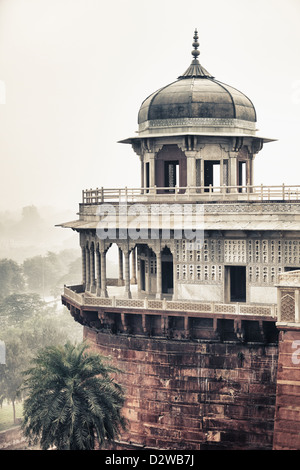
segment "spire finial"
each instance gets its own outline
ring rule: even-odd
[[[196,28],[193,37],[194,41],[192,45],[194,48],[193,52],[192,50],[192,55],[196,60],[199,55],[200,55],[200,51],[198,51],[199,44],[198,39],[198,33]]]
[[[191,64],[184,74],[178,77],[179,79],[192,78],[215,78],[205,69],[203,68],[199,62],[197,57],[200,55],[200,51],[198,49],[199,45],[200,45],[198,41],[198,33],[197,29],[195,29],[193,38],[194,40],[192,45],[194,48],[191,53],[193,57]]]

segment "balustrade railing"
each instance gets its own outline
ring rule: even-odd
[[[98,297],[94,295],[74,292],[73,288],[64,286],[64,296],[74,301],[80,306],[121,308],[140,309],[153,310],[151,311],[161,310],[166,311],[195,313],[228,314],[260,316],[267,316],[276,317],[277,311],[275,304],[257,304],[235,303],[227,304],[223,303],[193,300],[189,301],[183,300],[151,299],[147,297],[139,299],[135,298],[127,299],[120,297]]]
[[[95,204],[129,202],[129,203],[140,202],[152,202],[160,198],[164,200],[191,200],[195,201],[216,200],[254,200],[261,201],[280,200],[285,201],[300,200],[300,186],[294,185],[288,186],[284,184],[276,186],[253,185],[235,186],[199,186],[177,187],[166,187],[128,188],[105,188],[87,189],[82,191],[82,202],[85,204]]]

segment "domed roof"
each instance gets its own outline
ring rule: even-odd
[[[252,102],[243,93],[232,87],[216,80],[207,70],[202,67],[197,58],[199,54],[198,48],[199,46],[197,29],[195,30],[192,55],[193,59],[191,64],[183,75],[179,76],[177,80],[156,91],[144,100],[140,108],[138,115],[139,133],[143,133],[149,129],[163,130],[178,128],[193,131],[202,131],[218,127],[236,129],[251,133],[255,132],[256,112]]]
[[[187,78],[182,78],[153,93],[142,104],[138,116],[138,123],[140,124],[148,120],[183,118],[224,118],[239,119],[254,122],[256,122],[256,114],[254,106],[248,98],[241,92],[212,78],[189,77]]]

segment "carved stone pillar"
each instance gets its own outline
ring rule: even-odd
[[[156,254],[157,273],[156,275],[157,277],[156,298],[161,300],[162,296],[162,266],[161,251],[157,251]]]
[[[86,247],[86,289],[84,290],[89,290],[90,288],[90,251],[88,247]]]
[[[156,154],[153,153],[149,154],[149,170],[150,174],[149,175],[149,180],[150,188],[152,188],[156,185],[155,178],[155,155]]]
[[[224,161],[222,158],[220,161],[220,186],[223,186],[224,182]]]
[[[250,155],[249,158],[249,185],[252,186],[253,186],[254,182],[254,155]],[[251,188],[251,192],[253,192],[253,188]]]
[[[146,261],[145,262],[145,268],[147,276],[146,277],[146,292],[149,294],[151,294],[151,262],[149,250],[148,251],[148,256]]]
[[[237,158],[236,153],[232,152],[230,152],[229,165],[229,186],[237,186],[237,173],[238,169],[237,164]],[[230,192],[237,192],[237,188],[230,188]]]
[[[82,284],[84,289],[85,289],[86,283],[86,249],[85,247],[81,247],[82,251]]]
[[[133,284],[137,284],[136,267],[136,248],[134,248],[131,253],[132,260],[131,258],[132,264],[132,274],[131,283]]]
[[[90,251],[90,291],[91,293],[95,293],[96,292],[96,288],[95,269],[95,255],[94,246],[91,246]]]
[[[196,156],[197,152],[195,151],[185,151],[185,152],[187,159],[187,186],[193,187],[193,191],[195,190],[196,184]]]
[[[144,161],[142,156],[140,157],[141,167],[141,188],[144,188],[145,186],[144,168]],[[142,189],[142,194],[144,193],[144,189]]]
[[[130,251],[128,250],[124,250],[123,252],[124,256],[125,266],[125,297],[127,298],[131,298],[130,283]]]
[[[118,247],[119,265],[119,274],[118,285],[121,286],[123,285],[123,255],[122,251],[120,247]]]
[[[148,186],[147,185],[147,178],[149,183],[149,187],[152,188],[156,185],[155,176],[155,154],[156,153],[147,151],[144,155],[144,187]],[[147,172],[148,170],[148,174],[147,176]],[[146,192],[148,192],[147,189]]]
[[[100,256],[101,262],[101,297],[108,297],[106,281],[106,251],[102,250],[101,250],[100,254],[102,255]]]
[[[101,257],[99,249],[97,249],[96,252],[96,292],[97,296],[101,296]]]

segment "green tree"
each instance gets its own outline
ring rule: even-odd
[[[6,297],[0,301],[0,327],[11,326],[16,324],[21,323],[33,316],[41,315],[46,312],[46,304],[37,293],[24,293],[22,294],[12,294]]]
[[[47,258],[40,255],[30,258],[26,259],[23,263],[23,268],[25,277],[27,282],[27,286],[30,291],[38,292],[43,294],[49,290],[49,284],[52,285],[53,279],[53,272],[52,268],[51,263],[48,262]]]
[[[33,362],[33,367],[26,371],[24,385],[28,395],[24,402],[24,416],[23,427],[24,433],[31,443],[39,444],[44,451],[54,445],[59,450],[93,450],[97,441],[101,447],[107,441],[112,441],[118,437],[119,433],[125,426],[125,421],[121,413],[124,402],[124,394],[122,388],[112,379],[111,374],[118,372],[115,368],[104,363],[104,358],[97,354],[88,352],[86,342],[75,345],[68,343],[64,346],[50,347],[42,349]]]
[[[21,267],[14,261],[10,259],[0,259],[0,297],[7,296],[15,292],[24,291],[24,280]]]
[[[0,364],[0,406],[5,399],[11,402],[13,409],[13,418],[15,424],[16,422],[16,418],[15,403],[21,400],[20,388],[23,381],[23,377],[22,373],[26,367],[28,367],[26,346],[22,341],[20,335],[13,333],[10,337],[9,334],[5,340],[5,345],[6,351],[5,364]]]
[[[68,283],[73,281],[73,279],[81,279],[81,271],[78,270],[79,263],[76,259],[78,255],[77,251],[73,250],[64,250],[57,254],[50,251],[44,256],[41,255],[26,259],[23,263],[23,268],[24,274],[27,284],[29,290],[49,295],[54,293],[61,292],[61,288],[64,282]],[[75,259],[78,264],[74,264]]]
[[[15,403],[22,400],[23,396],[20,392],[20,388],[24,379],[22,372],[30,366],[30,362],[37,354],[42,347],[63,344],[67,339],[71,341],[80,341],[82,338],[82,332],[81,327],[77,325],[67,312],[63,310],[56,310],[56,305],[48,305],[42,300],[38,294],[13,294],[0,301],[0,339],[5,346],[6,354],[5,363],[0,365],[0,406],[4,399],[12,404],[15,418]]]

